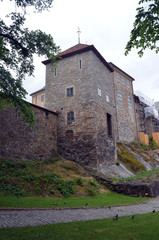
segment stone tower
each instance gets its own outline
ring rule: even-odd
[[[78,44],[73,47],[63,52],[57,56],[57,64],[53,67],[49,59],[43,62],[46,66],[45,106],[48,109],[58,112],[58,146],[61,154],[67,158],[89,167],[97,169],[105,165],[113,162],[115,158],[115,137],[116,133],[115,128],[115,119],[114,97],[112,75],[113,70],[112,68],[101,55],[93,45]]]

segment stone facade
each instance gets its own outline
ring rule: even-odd
[[[132,81],[135,80],[112,63],[108,64],[93,45],[88,45],[78,44],[57,56],[58,62],[54,67],[49,59],[43,62],[46,66],[45,106],[48,110],[57,111],[59,116],[58,121],[58,146],[63,156],[89,167],[93,167],[98,169],[108,164],[112,164],[115,160],[116,145],[116,141],[132,141],[137,139],[137,131],[135,115],[135,111],[133,97],[133,90]],[[118,92],[121,92],[122,98],[122,105],[119,101]],[[117,80],[117,75],[119,75],[120,83]],[[31,96],[35,98],[36,93]]]
[[[17,112],[15,108],[8,108],[0,112],[0,156],[6,158],[26,160],[45,160],[51,158],[52,154],[56,153],[57,149],[57,114],[48,110],[42,108],[34,105],[31,105],[36,118],[36,124],[38,128],[32,128],[26,123],[22,120],[21,113]]]
[[[110,63],[110,64],[114,71],[113,74],[114,90],[114,94],[116,114],[116,123],[117,121],[116,135],[117,141],[124,141],[131,142],[137,139],[137,130],[136,119],[135,108],[133,90],[133,86],[132,81],[133,83],[134,79],[122,70],[112,63]]]
[[[58,145],[62,155],[79,163],[92,167],[98,168],[101,164],[105,164],[114,160],[115,149],[114,146],[114,129],[115,131],[114,110],[113,106],[114,104],[112,78],[112,69],[107,67],[91,48],[90,50],[83,52],[79,52],[76,54],[60,60],[57,65],[56,70],[52,71],[52,67],[51,63],[46,63],[46,87],[45,94],[46,108],[57,111],[59,115],[58,128]],[[110,117],[111,136],[108,136],[107,113]],[[73,112],[74,116],[73,120],[68,122],[68,112]],[[73,94],[69,97],[67,91],[72,88]],[[105,99],[107,94],[109,97],[109,102]],[[66,134],[72,131],[71,135]]]

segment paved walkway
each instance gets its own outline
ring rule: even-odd
[[[159,197],[153,200],[147,201],[146,202],[134,205],[124,206],[115,206],[110,208],[95,208],[73,209],[48,209],[40,210],[36,209],[16,210],[0,210],[0,228],[9,227],[10,227],[33,226],[38,225],[50,224],[64,222],[68,222],[86,220],[100,219],[109,218],[113,218],[117,213],[119,216],[124,216],[147,213],[152,212],[155,208],[155,211],[159,211]]]

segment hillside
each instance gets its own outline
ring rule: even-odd
[[[72,195],[75,196],[93,196],[99,193],[103,193],[108,191],[105,187],[100,185],[91,177],[88,174],[84,169],[77,164],[59,157],[60,158],[49,159],[51,160],[43,162],[41,161],[12,161],[1,159],[0,164],[0,170],[1,174],[0,179],[0,194],[3,195],[28,196],[43,196],[60,197],[62,196],[67,197]]]

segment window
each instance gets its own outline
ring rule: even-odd
[[[82,60],[79,60],[79,69],[82,69]]]
[[[131,98],[132,97],[128,96],[128,105],[129,109],[132,109],[132,103]]]
[[[106,101],[109,102],[110,102],[109,94],[108,96],[106,93]]]
[[[73,87],[69,88],[67,88],[67,97],[70,97],[74,95],[73,91]]]
[[[130,83],[128,79],[127,82],[127,88],[130,88]]]
[[[120,76],[117,72],[116,78],[117,76],[117,82],[120,83]]]
[[[45,96],[46,95],[42,95],[41,98],[41,102],[44,102]]]
[[[66,133],[67,138],[68,137],[72,137],[73,135],[73,130],[67,130]]]
[[[112,118],[110,114],[108,112],[107,114],[107,126],[108,136],[111,137],[112,137],[112,122],[111,118]]]
[[[102,89],[98,88],[98,96],[102,97],[101,96],[101,90]]]
[[[122,104],[122,94],[119,90],[118,92],[118,102],[121,106]]]
[[[122,79],[122,85],[125,86],[125,80],[123,76]]]
[[[71,111],[67,113],[67,122],[73,122],[74,120],[74,113],[75,112]]]

